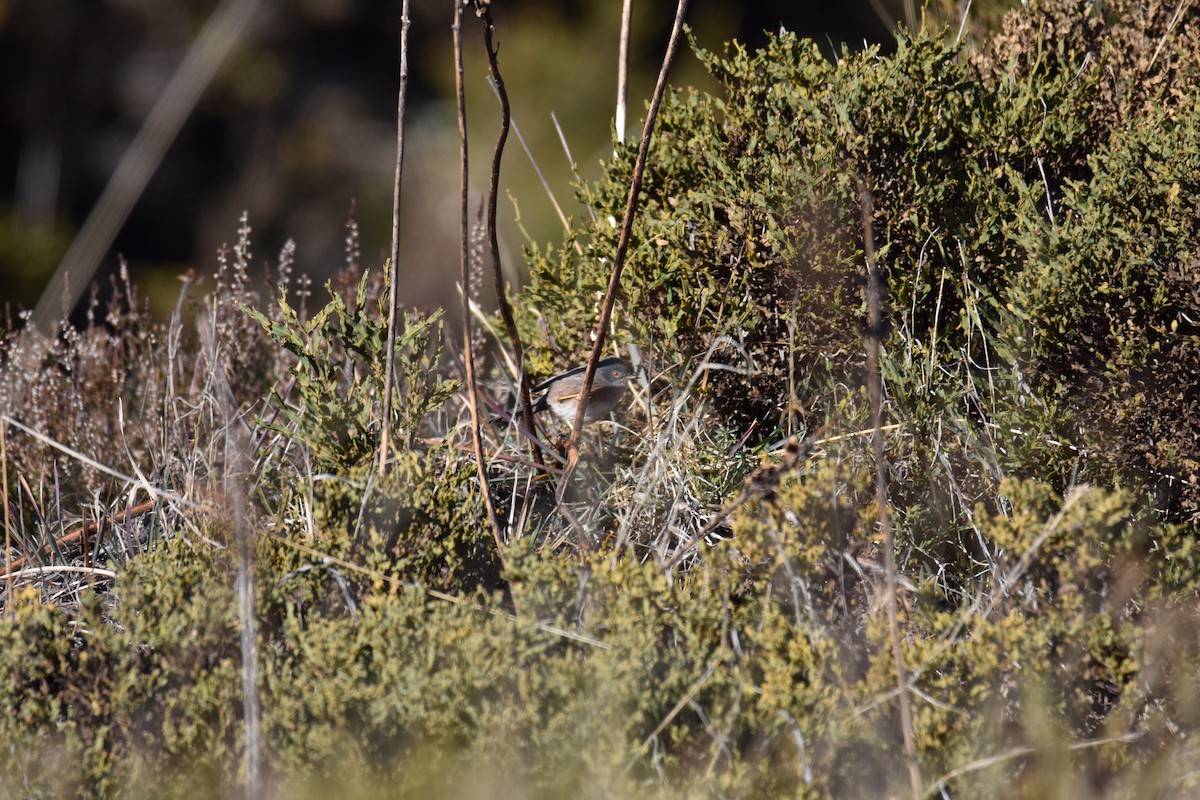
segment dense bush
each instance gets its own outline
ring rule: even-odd
[[[887,399],[888,520],[896,536],[902,657],[912,685],[912,733],[925,789],[961,797],[1188,797],[1196,791],[1198,623],[1196,329],[1200,259],[1200,14],[1120,1],[1095,12],[1085,3],[1030,2],[971,50],[938,33],[901,37],[895,54],[844,53],[831,64],[810,44],[781,32],[760,52],[699,53],[723,92],[674,91],[663,106],[612,338],[644,371],[624,423],[592,425],[578,484],[558,507],[519,440],[488,428],[485,477],[497,507],[499,543],[485,514],[464,403],[437,316],[402,316],[392,416],[383,420],[383,281],[352,268],[311,317],[281,255],[279,304],[258,303],[247,279],[248,226],[208,298],[157,328],[135,306],[61,340],[24,374],[0,387],[11,416],[165,491],[153,513],[135,519],[118,479],[6,426],[10,524],[19,556],[80,569],[95,585],[47,575],[6,595],[1,637],[0,787],[13,796],[224,796],[238,784],[244,739],[232,500],[244,500],[255,535],[259,668],[269,786],[277,796],[884,796],[907,785],[871,453],[863,352],[864,207],[889,290],[882,370]],[[598,184],[579,187],[597,222],[578,221],[564,244],[530,252],[531,277],[517,304],[530,367],[540,374],[579,361],[579,330],[590,329],[613,252],[634,154],[621,149]],[[87,502],[109,520],[91,542],[38,551]],[[240,440],[256,460],[237,499],[228,487]],[[389,471],[379,476],[373,447],[385,431],[395,448]],[[13,330],[3,339],[8,366],[34,352]],[[239,407],[220,399],[223,374]]]

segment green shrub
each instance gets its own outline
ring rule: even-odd
[[[439,316],[402,316],[392,417],[382,420],[384,283],[357,276],[310,320],[282,296],[278,311],[228,320],[233,303],[250,304],[246,281],[230,277],[210,307],[219,346],[179,353],[199,376],[218,358],[242,393],[273,382],[272,401],[247,413],[256,468],[244,498],[224,497],[228,423],[211,393],[186,398],[164,379],[156,404],[193,403],[208,416],[163,438],[163,452],[194,460],[158,518],[164,544],[127,560],[110,593],[75,585],[58,609],[31,590],[9,593],[1,628],[0,784],[5,792],[52,796],[226,795],[239,784],[244,740],[229,501],[243,501],[254,533],[265,761],[278,796],[614,796],[845,797],[899,795],[907,781],[887,614],[881,513],[895,530],[900,648],[912,688],[912,731],[926,790],[964,797],[1184,797],[1195,791],[1194,734],[1200,725],[1195,392],[1198,236],[1198,16],[1120,0],[1095,13],[1086,3],[1024,3],[974,55],[937,32],[901,38],[892,56],[872,49],[826,61],[812,45],[783,32],[758,53],[698,54],[723,87],[718,96],[680,89],[663,104],[613,336],[651,369],[623,426],[598,425],[570,499],[595,547],[585,548],[507,441],[486,440],[486,480],[503,508],[499,543],[485,515],[463,401],[442,362]],[[564,245],[530,253],[531,280],[517,305],[534,372],[577,362],[578,330],[590,327],[614,244],[633,154],[622,148],[597,184],[579,188],[599,221],[577,223]],[[862,340],[863,186],[870,190],[874,243],[887,279],[885,503],[876,499]],[[254,323],[276,348],[214,355]],[[7,468],[14,486],[27,468],[53,474],[28,447]],[[393,444],[387,475],[379,476],[374,452],[381,433]],[[815,441],[773,450],[770,443],[813,430]],[[108,351],[117,362],[161,352],[131,347]],[[42,506],[19,516],[22,531],[49,517]]]
[[[263,327],[275,343],[297,360],[292,370],[298,397],[290,402],[274,391],[275,404],[288,423],[278,428],[306,445],[317,470],[343,470],[366,463],[379,445],[381,424],[377,417],[385,379],[386,310],[382,299],[387,297],[386,286],[368,303],[369,274],[363,273],[351,303],[327,286],[332,300],[310,319],[303,322],[284,294],[280,296],[278,320],[249,308],[247,313]],[[425,417],[440,408],[456,389],[456,383],[439,376],[434,369],[441,351],[430,346],[440,334],[439,312],[427,317],[407,311],[402,318],[394,349],[400,369],[395,378],[392,415],[386,428],[399,446],[411,447]]]

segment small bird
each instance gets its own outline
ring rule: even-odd
[[[632,376],[628,366],[620,357],[609,357],[598,362],[584,416],[585,423],[596,420],[610,414],[627,389],[627,382]],[[583,386],[586,364],[553,377],[533,387],[532,392],[545,392],[532,406],[534,414],[549,410],[557,417],[570,425],[574,422]],[[519,407],[512,416],[517,419],[521,412]],[[493,418],[493,424],[503,418]]]

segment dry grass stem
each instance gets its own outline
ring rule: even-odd
[[[223,463],[224,467],[223,488],[225,511],[234,533],[237,568],[235,583],[242,680],[244,797],[254,800],[262,796],[263,776],[262,706],[260,697],[258,616],[255,607],[255,556],[257,548],[256,521],[251,518],[246,478],[250,471],[247,436],[238,405],[231,388],[217,338],[219,333],[215,325],[207,322],[201,325],[202,348],[211,370],[213,394],[221,412],[224,443]]]
[[[548,182],[535,156],[523,136],[515,118],[511,122],[512,129],[529,160],[563,228],[565,233],[569,234],[571,229],[569,221]],[[499,99],[499,92],[494,81],[489,78],[489,83]],[[577,243],[577,250],[582,256],[582,249]]]
[[[873,432],[872,443],[875,460],[875,477],[876,501],[882,538],[885,578],[885,601],[897,686],[897,698],[906,758],[913,797],[920,798],[923,784],[917,754],[909,691],[909,679],[905,666],[899,623],[897,570],[895,560],[895,547],[890,520],[887,484],[887,466],[883,436],[883,391],[880,367],[883,333],[883,306],[885,289],[875,252],[873,227],[874,203],[870,188],[864,183],[859,184],[859,194],[867,269],[868,346],[867,373],[869,401]]]
[[[118,575],[114,571],[102,568],[82,566],[60,565],[50,565],[25,568],[6,573],[5,580],[10,585],[15,580],[26,577],[35,577],[50,574],[79,574],[110,579],[116,579]]]
[[[100,521],[93,521],[83,526],[75,529],[58,537],[51,543],[44,545],[36,554],[41,555],[48,555],[54,550],[59,550],[80,540],[85,540],[85,556],[86,554],[86,537],[98,532],[101,526]],[[122,513],[126,520],[150,512],[158,505],[158,499],[152,499],[132,507]],[[30,556],[22,556],[12,559],[8,562],[7,567],[13,570],[20,570],[28,563]]]
[[[408,37],[410,24],[409,9],[409,0],[402,0],[399,69],[399,83],[397,107],[397,138],[393,193],[392,234],[390,257],[387,264],[388,278],[386,361],[381,415],[378,470],[381,477],[386,474],[387,457],[391,433],[392,396],[395,379],[395,347],[397,332],[397,315],[398,309],[400,210],[405,135],[405,117],[409,66],[408,61]]]
[[[623,0],[619,46],[617,88],[617,100],[615,116],[615,132],[617,144],[625,143],[625,135],[628,93],[629,49],[632,20],[632,6],[633,0]]]
[[[469,289],[470,281],[469,155],[463,65],[461,17],[464,3],[459,0],[452,0],[454,4],[453,34],[456,86],[456,103],[460,145],[460,274],[462,307],[463,351],[466,391],[471,424],[471,435],[475,455],[476,473],[488,523],[496,548],[497,557],[504,563],[506,558],[504,542],[488,476],[487,456],[483,445],[476,354],[472,332],[472,320],[477,313],[483,316],[472,300]]]
[[[3,504],[2,517],[5,540],[5,600],[3,612],[6,616],[10,605],[7,598],[11,595],[12,569],[12,548],[8,480],[8,463],[6,442],[7,422],[0,420],[0,500]]]

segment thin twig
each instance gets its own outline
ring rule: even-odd
[[[481,423],[478,404],[478,391],[474,349],[472,345],[471,326],[472,320],[469,275],[469,254],[470,242],[469,219],[469,169],[467,127],[462,50],[461,17],[463,3],[459,0],[452,0],[455,7],[453,22],[453,43],[455,64],[457,109],[460,137],[460,232],[461,236],[460,273],[463,307],[463,331],[465,376],[477,473],[481,493],[500,561],[505,562],[503,540],[487,477],[487,467],[481,432]]]
[[[494,39],[495,27],[491,12],[491,0],[473,0],[475,9],[483,24],[485,43],[492,82],[501,104],[501,126],[493,156],[487,206],[487,227],[492,258],[493,274],[498,306],[510,339],[510,344],[519,365],[519,395],[523,418],[527,420],[533,420],[529,378],[524,365],[523,350],[510,303],[508,302],[501,265],[496,221],[501,161],[511,122],[511,109],[506,89],[498,68],[498,55]],[[539,466],[545,464],[537,442],[530,442],[531,455]]]
[[[625,140],[628,88],[629,49],[631,30],[632,0],[624,0],[623,5],[619,46],[617,92],[617,102],[615,120],[615,128],[616,140],[619,144],[623,144]]]
[[[138,486],[152,496],[190,505],[191,501],[174,492],[157,488],[151,485],[142,478],[134,477],[101,463],[77,450],[27,426],[6,414],[0,414],[0,424],[6,423],[57,450],[96,470],[129,484]]]
[[[573,157],[564,132],[553,110],[550,115],[561,143],[573,176],[577,182],[581,180],[578,172],[577,165]],[[584,207],[591,221],[595,222],[596,217],[591,205],[585,205]],[[577,252],[582,255],[580,244],[576,243]]]
[[[255,583],[254,579],[255,533],[247,502],[246,474],[250,474],[247,437],[239,418],[239,410],[221,360],[216,333],[210,324],[200,326],[201,345],[211,369],[211,379],[221,413],[225,440],[223,493],[234,535],[237,559],[236,591],[242,673],[244,744],[243,764],[245,773],[244,797],[254,800],[262,796],[262,768],[261,707],[259,689],[257,616],[255,612]]]
[[[1043,159],[1039,157],[1036,161],[1042,178],[1045,190],[1047,207],[1048,218],[1052,225],[1056,225],[1054,214],[1052,194],[1044,168]]]
[[[961,41],[965,31],[972,4],[972,0],[967,0],[966,4],[961,16],[960,25],[955,40],[956,44]]]
[[[893,423],[882,427],[856,431],[850,433],[838,435],[817,440],[813,443],[813,447],[816,448],[828,444],[851,439],[866,435],[874,435],[876,430],[881,430],[884,432],[888,432],[900,430],[902,426],[898,423]]]
[[[515,118],[511,122],[513,131],[529,160],[561,223],[568,234],[570,233],[570,224],[561,206],[553,192],[537,160],[522,134]],[[582,247],[576,242],[577,251],[582,256]],[[496,91],[496,84],[489,79],[489,84]]]
[[[112,579],[116,579],[117,575],[114,571],[102,568],[81,566],[63,565],[51,565],[49,566],[37,566],[6,573],[5,580],[8,584],[17,579],[48,574],[59,574],[63,573],[80,574]]]
[[[1179,0],[1166,30],[1157,45],[1154,53],[1149,64],[1146,69],[1146,75],[1152,70],[1168,39],[1174,31],[1191,4],[1193,0]]]
[[[883,542],[885,581],[885,602],[898,691],[897,696],[902,733],[913,798],[919,798],[922,793],[922,780],[916,749],[907,676],[899,631],[896,569],[893,534],[889,517],[882,417],[882,377],[880,368],[883,328],[882,307],[884,289],[873,241],[873,197],[867,183],[860,181],[858,189],[864,236],[864,244],[867,267],[868,343],[867,364],[868,391],[873,432],[872,440],[876,465],[876,502]]]
[[[621,231],[613,261],[613,265],[600,316],[593,334],[593,348],[585,370],[580,397],[590,397],[597,363],[604,348],[608,328],[620,283],[632,234],[652,134],[665,89],[670,68],[676,55],[689,0],[678,0],[675,20],[645,122],[635,162]],[[563,496],[579,460],[578,443],[587,404],[581,401],[578,405],[567,445],[568,461],[564,477],[559,485],[558,500],[561,508]],[[587,548],[586,538],[582,530],[575,525],[581,547]]]
[[[895,37],[898,25],[897,21],[888,11],[881,0],[868,0],[873,10],[879,19],[889,31],[891,31]],[[835,51],[836,58],[836,49],[831,42],[831,46]]]
[[[3,518],[5,537],[5,577],[7,590],[3,610],[4,614],[7,615],[11,593],[12,569],[12,564],[9,560],[11,553],[11,538],[10,515],[8,491],[6,437],[6,423],[0,421],[0,482],[2,486]]]
[[[386,473],[386,465],[391,429],[392,393],[393,395],[395,345],[397,332],[398,284],[398,263],[400,212],[408,67],[409,0],[403,0],[401,18],[399,81],[397,113],[397,143],[394,181],[391,252],[387,267],[389,284],[387,316],[387,328],[385,352],[385,377],[383,391],[380,432],[378,473],[382,478]]]
[[[674,719],[705,685],[720,665],[720,660],[714,660],[700,677],[693,683],[670,711],[664,717],[650,734],[643,741],[635,755],[626,765],[625,773],[628,773],[653,741]]]
[[[56,549],[60,550],[64,547],[91,534],[98,532],[101,524],[101,520],[95,520],[71,531],[42,546],[37,552],[40,555],[46,555]],[[129,509],[124,513],[124,517],[128,520],[146,513],[154,509],[158,503],[158,499],[151,499]],[[31,556],[21,556],[6,564],[6,569],[19,570],[25,567]],[[7,495],[7,483],[5,479],[5,495]],[[85,558],[87,549],[85,545]]]
[[[938,777],[924,793],[924,797],[944,796],[944,787],[951,781],[971,772],[979,771],[1013,759],[1035,754],[1038,748],[1022,744],[997,754],[973,760]],[[1065,748],[1069,751],[1078,751],[1113,744],[1127,744],[1145,737],[1145,731],[1138,731],[1100,739],[1095,739],[1072,743]]]

